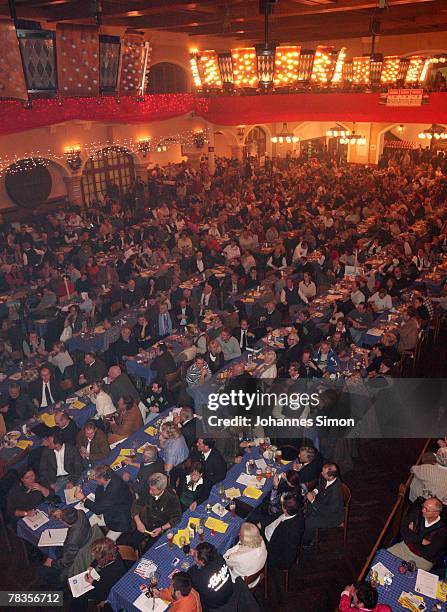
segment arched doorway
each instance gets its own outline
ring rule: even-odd
[[[265,131],[261,126],[256,126],[251,129],[247,136],[245,141],[244,152],[244,156],[260,158],[266,156],[267,144],[267,136]]]
[[[116,199],[123,195],[130,187],[134,181],[135,177],[134,163],[131,155],[124,149],[120,147],[109,147],[95,153],[86,163],[83,171],[82,182],[83,199],[85,203],[89,203],[101,196],[108,195]]]
[[[18,161],[8,167],[5,174],[5,188],[8,195],[13,202],[18,206],[30,209],[36,208],[47,201],[51,193],[53,182],[48,167],[49,161],[41,158],[27,158]]]
[[[152,66],[149,71],[147,94],[187,93],[189,91],[188,78],[187,72],[180,66],[176,64],[168,62],[160,62]]]

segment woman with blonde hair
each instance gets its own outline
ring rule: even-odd
[[[93,541],[90,547],[90,551],[94,559],[90,564],[85,575],[85,579],[94,587],[83,595],[71,601],[70,612],[86,612],[89,608],[89,601],[99,604],[106,602],[109,592],[112,587],[126,572],[127,568],[120,555],[116,544],[111,539],[104,537]],[[95,580],[92,575],[96,576]],[[105,609],[109,609],[106,605]]]
[[[180,430],[176,424],[172,422],[165,422],[161,427],[159,442],[161,449],[160,455],[164,461],[165,465],[164,469],[167,474],[175,467],[184,462],[189,457],[189,450],[184,438]]]
[[[238,576],[243,578],[253,575],[261,571],[265,564],[267,559],[267,550],[263,539],[257,526],[252,523],[246,522],[241,525],[239,536],[239,542],[234,546],[226,551],[223,556],[230,570],[231,577],[234,583]],[[259,578],[248,586],[253,587],[258,583]]]

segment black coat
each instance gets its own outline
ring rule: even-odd
[[[109,385],[106,385],[105,391],[111,395],[114,404],[116,404],[120,397],[130,397],[136,401],[139,401],[140,399],[138,392],[130,379],[127,374],[123,372]]]
[[[204,466],[204,478],[213,485],[222,481],[225,479],[227,470],[227,465],[224,458],[218,449],[213,448],[205,461],[202,454],[196,451],[193,455],[192,459],[195,461],[201,461]]]
[[[56,482],[57,466],[55,452],[49,448],[45,448],[41,457],[39,471],[41,481],[44,486],[48,486]],[[79,480],[83,469],[82,461],[78,450],[73,446],[66,444],[65,446],[64,461],[64,468],[67,473],[70,480],[75,483]]]
[[[308,505],[308,512],[306,518],[306,528],[330,528],[339,526],[343,520],[344,512],[344,503],[340,479],[338,477],[335,482],[326,488],[326,480],[321,475],[316,487],[318,493],[313,503]]]
[[[142,463],[137,474],[135,481],[130,485],[133,492],[135,493],[140,497],[142,497],[147,488],[147,484],[150,476],[156,473],[164,473],[164,462],[159,456],[155,461],[146,465]]]
[[[132,495],[128,485],[117,475],[113,474],[109,483],[105,489],[103,485],[98,485],[95,492],[95,501],[87,499],[84,502],[84,506],[98,515],[103,514],[104,520],[108,528],[114,531],[125,532],[130,530],[132,521],[131,517]]]
[[[84,374],[87,384],[91,384],[96,381],[101,380],[107,375],[107,368],[104,362],[100,359],[96,358],[93,364],[89,366],[85,366]]]
[[[32,400],[36,399],[40,406],[42,402],[43,396],[43,383],[40,378],[31,385],[30,393]],[[59,387],[56,381],[52,377],[49,382],[49,386],[51,395],[55,403],[61,401],[65,400],[65,395]]]
[[[173,357],[170,351],[167,351],[154,358],[150,368],[155,371],[157,375],[157,381],[163,383],[165,382],[165,378],[166,374],[172,373],[177,370],[177,366]]]
[[[277,526],[272,535],[270,541],[266,542],[268,554],[268,563],[270,567],[287,570],[292,566],[296,559],[305,527],[304,518],[300,508],[294,517],[282,522]]]
[[[57,432],[61,435],[63,443],[68,444],[72,446],[76,446],[77,441],[77,437],[79,430],[74,420],[70,418],[67,426],[63,429],[56,427],[52,430]]]

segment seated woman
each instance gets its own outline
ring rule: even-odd
[[[248,522],[242,524],[239,533],[239,542],[234,546],[226,551],[223,556],[229,568],[233,583],[239,576],[243,578],[253,575],[261,571],[265,564],[267,559],[267,550],[263,539],[257,526]],[[259,577],[248,586],[253,589],[259,581]]]
[[[115,413],[116,409],[114,405],[111,397],[104,389],[105,384],[103,380],[99,380],[94,382],[91,388],[92,392],[90,396],[91,401],[95,404],[96,408],[96,415],[92,418],[97,419],[104,419]]]
[[[161,449],[161,456],[165,463],[164,470],[167,474],[174,468],[184,462],[189,457],[189,450],[185,440],[179,428],[172,422],[165,422],[161,427],[159,442]]]
[[[73,359],[71,357],[63,342],[60,341],[53,344],[53,348],[48,357],[48,361],[54,366],[64,379],[68,374],[67,369],[74,365]]]
[[[93,541],[90,547],[90,551],[94,558],[87,570],[85,577],[87,582],[91,584],[94,588],[83,595],[71,601],[70,608],[70,612],[87,612],[89,608],[89,601],[92,601],[102,609],[111,609],[107,604],[105,606],[99,605],[106,601],[109,592],[113,585],[127,572],[127,568],[119,553],[117,546],[111,539],[105,537]],[[99,575],[99,579],[94,577]]]
[[[196,507],[208,499],[211,489],[211,485],[204,477],[204,468],[201,462],[192,463],[188,474],[184,474],[180,477],[178,486],[177,487],[177,492],[183,511],[188,509],[192,511],[196,509]]]
[[[212,374],[214,374],[220,370],[224,367],[224,358],[221,346],[217,340],[211,340],[208,344],[207,350],[204,357],[207,364]]]
[[[45,349],[44,339],[39,338],[37,332],[31,331],[33,332],[29,332],[27,339],[23,341],[22,346],[23,352],[26,358],[30,359],[29,358],[41,356],[46,356],[47,352]]]

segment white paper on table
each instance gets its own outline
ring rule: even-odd
[[[424,570],[418,568],[417,573],[416,582],[414,590],[421,595],[423,595],[433,599],[437,599],[437,590],[439,581],[438,576]]]
[[[81,596],[87,592],[93,589],[95,585],[89,583],[86,579],[87,571],[83,571],[77,575],[69,578],[68,581],[73,597],[77,598]],[[90,573],[91,577],[95,580],[99,580],[101,578],[94,568],[91,568]]]
[[[169,604],[162,599],[158,598],[146,597],[145,593],[143,593],[132,603],[135,607],[143,612],[164,612],[168,608]],[[154,602],[155,604],[153,608]]]
[[[67,536],[68,528],[56,528],[54,529],[47,529],[43,531],[40,537],[38,544],[39,547],[52,546],[62,546],[64,543]]]
[[[78,491],[79,492],[80,488],[79,486],[75,486],[64,490],[65,499],[67,504],[72,504],[78,501],[75,495]]]
[[[267,469],[267,464],[263,458],[262,458],[254,460],[257,467],[258,468],[264,471]]]
[[[23,518],[24,522],[34,531],[43,525],[50,521],[48,517],[42,510],[37,510],[36,515],[31,517],[29,516]]]
[[[265,484],[266,480],[267,479],[263,478],[259,481],[255,475],[249,475],[245,473],[241,473],[237,479],[236,482],[243,485],[248,486],[253,486],[258,488],[263,486]]]

